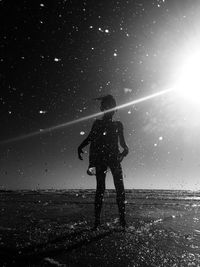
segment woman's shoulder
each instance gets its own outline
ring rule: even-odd
[[[97,129],[102,126],[103,123],[101,119],[95,119],[92,126],[93,129]]]
[[[113,122],[115,126],[118,130],[122,130],[123,129],[123,125],[121,121],[117,120],[115,121],[113,121]]]
[[[114,123],[114,124],[120,127],[123,126],[122,122],[120,120],[116,120],[112,122]]]

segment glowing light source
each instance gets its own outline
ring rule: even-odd
[[[176,91],[181,98],[192,103],[200,103],[200,71],[199,73],[200,67],[200,53],[195,53],[191,56],[187,57],[185,61],[183,62],[181,67],[178,73],[177,72],[178,79],[177,83],[175,86]]]

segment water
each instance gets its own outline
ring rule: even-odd
[[[0,230],[0,242],[1,256],[0,263],[4,264],[10,260],[17,261],[28,257],[28,262],[22,266],[44,266],[46,260],[66,266],[70,261],[70,266],[110,266],[115,263],[115,266],[200,266],[200,218],[199,201],[200,191],[164,190],[126,190],[126,216],[128,224],[127,231],[123,233],[116,231],[118,226],[118,213],[115,190],[106,190],[104,200],[101,219],[102,226],[98,233],[90,231],[94,220],[94,200],[95,190],[90,189],[86,190],[40,190],[0,191],[0,209],[1,213]]]

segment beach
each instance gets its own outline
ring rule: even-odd
[[[118,211],[116,203],[114,190],[106,190],[102,213],[102,226],[96,231],[92,231],[93,222],[94,190],[35,190],[7,191],[3,189],[0,193],[0,209],[1,213],[0,232],[0,260],[1,266],[200,266],[200,192],[173,190],[126,190],[126,206],[127,228],[124,232],[120,227],[118,221]]]

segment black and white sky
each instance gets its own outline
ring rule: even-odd
[[[99,111],[99,103],[93,99],[106,94],[112,94],[119,105],[170,88],[176,83],[178,71],[185,57],[200,48],[200,2],[196,0],[112,0],[108,1],[80,0],[37,1],[12,1],[0,0],[0,6],[2,11],[1,20],[3,27],[1,34],[0,78],[1,82],[0,104],[1,120],[0,143],[0,187],[13,189],[58,188],[64,189],[73,188],[95,188],[95,178],[87,176],[88,154],[84,154],[84,161],[79,161],[77,155],[77,147],[90,131],[93,119],[88,120],[42,134],[44,129],[87,116]],[[129,154],[123,162],[125,188],[200,189],[200,140],[199,105],[185,101],[173,93],[170,93],[120,110],[116,113],[115,118],[123,121],[125,138],[130,150]],[[17,141],[1,143],[6,140],[41,130],[39,135]],[[110,174],[107,176],[107,188],[113,188],[113,182]]]

